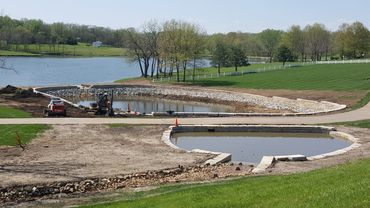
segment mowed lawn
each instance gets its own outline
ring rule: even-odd
[[[243,76],[232,76],[217,78],[196,80],[195,84],[203,86],[218,86],[242,88],[265,89],[280,89],[303,90],[341,90],[345,91],[362,90],[370,90],[370,64],[324,64],[320,65],[312,65],[287,69],[264,72],[252,74],[247,74]]]
[[[0,125],[0,146],[3,145],[16,146],[17,142],[16,137],[17,139],[16,133],[18,133],[21,139],[22,144],[27,144],[39,134],[43,132],[49,128],[49,126],[47,125],[31,124],[33,125]]]
[[[32,116],[31,113],[16,109],[3,106],[0,106],[0,118],[28,118]]]

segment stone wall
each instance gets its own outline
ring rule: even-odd
[[[249,105],[256,105],[271,109],[284,110],[295,112],[295,115],[306,115],[331,112],[340,110],[346,108],[346,105],[343,105],[325,101],[316,101],[301,99],[291,99],[279,97],[269,97],[245,93],[241,93],[225,91],[204,89],[200,89],[181,87],[161,87],[121,85],[114,86],[113,84],[108,86],[98,86],[82,87],[78,88],[74,87],[68,88],[52,89],[48,88],[38,88],[36,90],[60,97],[69,97],[85,95],[89,95],[93,96],[99,93],[114,91],[115,96],[145,96],[167,98],[180,97],[199,100],[213,100],[229,102],[245,103]]]

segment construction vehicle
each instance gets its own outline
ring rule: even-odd
[[[97,102],[91,103],[90,104],[90,108],[95,111],[95,114],[98,115],[114,116],[113,103],[113,91],[112,91],[110,100],[108,97],[108,93],[102,93],[98,94],[97,98],[98,98]]]
[[[59,98],[51,98],[49,105],[48,103],[47,109],[44,109],[44,115],[47,116],[66,116],[67,114],[66,108],[64,102]]]

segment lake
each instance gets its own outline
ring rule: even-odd
[[[131,78],[141,76],[139,64],[130,62],[128,58],[120,57],[100,57],[78,58],[45,57],[7,57],[6,62],[7,66],[10,66],[17,70],[18,74],[12,71],[0,70],[0,86],[12,85],[21,86],[37,86],[60,85],[82,84],[83,83],[89,84],[104,83],[109,83],[124,78]],[[206,67],[210,66],[210,61],[205,59],[204,59],[197,62],[198,67]],[[192,67],[190,63],[188,68]]]
[[[45,58],[25,57],[8,57],[6,60],[6,64],[17,70],[18,74],[11,71],[0,70],[0,86],[10,85],[23,86],[35,86],[58,85],[89,83],[105,83],[114,81],[123,78],[128,78],[137,77],[141,75],[138,64],[129,62],[128,58],[118,57],[103,57],[81,58],[65,58],[49,57]]]

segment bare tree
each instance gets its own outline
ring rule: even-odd
[[[320,61],[322,57],[323,54],[327,54],[328,51],[330,46],[330,33],[323,24],[316,23],[312,25],[308,25],[305,27],[305,31],[307,43],[308,52],[310,53],[312,62],[313,61]]]
[[[271,63],[273,59],[275,53],[279,45],[281,39],[282,31],[270,29],[265,29],[267,30],[262,31],[259,35],[260,40],[269,58],[269,62]]]

